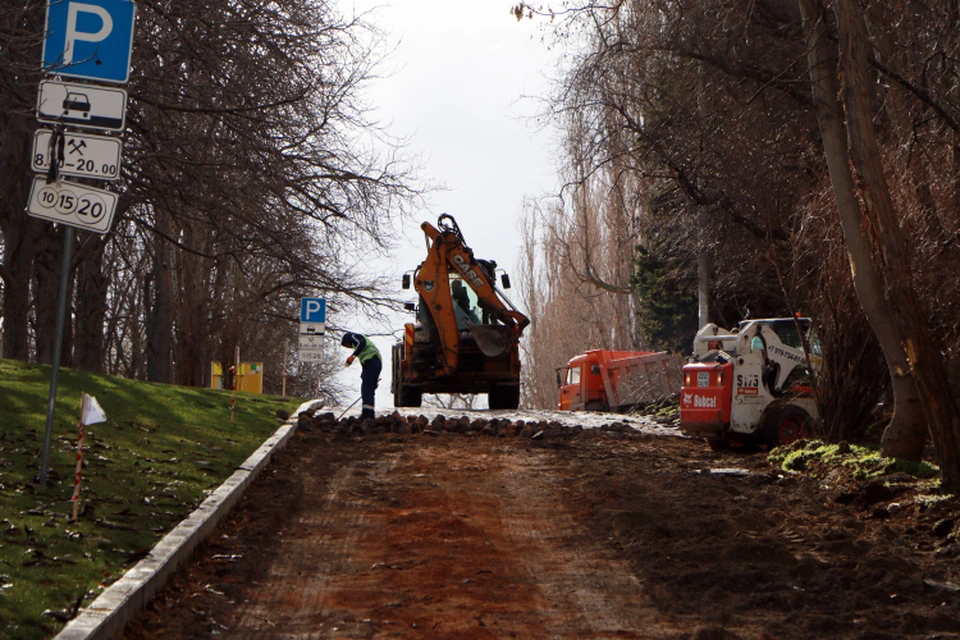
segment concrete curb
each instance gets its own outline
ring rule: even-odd
[[[160,541],[147,556],[108,588],[90,605],[82,610],[55,638],[59,640],[107,640],[119,634],[130,620],[149,603],[170,577],[189,557],[198,544],[208,537],[218,523],[238,501],[247,488],[266,466],[274,453],[284,446],[296,430],[295,422],[298,411],[294,418],[281,427],[268,439],[217,489],[196,509]]]

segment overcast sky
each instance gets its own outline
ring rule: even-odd
[[[382,70],[390,76],[370,83],[365,98],[376,108],[375,116],[393,136],[409,139],[408,151],[423,158],[422,180],[445,187],[426,196],[426,208],[402,229],[405,239],[385,270],[400,273],[414,268],[425,258],[425,242],[418,225],[426,219],[435,224],[440,213],[449,213],[458,221],[465,238],[478,257],[493,259],[515,274],[519,243],[517,223],[524,196],[540,197],[557,191],[556,137],[551,129],[538,126],[536,119],[556,65],[555,56],[542,41],[540,28],[535,20],[516,21],[510,13],[510,0],[394,0],[390,5],[373,0],[355,0],[356,11],[374,10],[368,19],[379,27],[395,47]],[[384,357],[384,370],[377,400],[378,408],[391,405],[389,349],[393,338],[375,339]],[[407,318],[399,317],[390,327],[358,326],[353,329],[367,334],[400,330]],[[349,383],[359,389],[359,366],[345,373]]]
[[[375,115],[394,136],[409,139],[409,151],[425,160],[421,178],[445,188],[427,195],[427,209],[403,229],[412,246],[396,257],[403,270],[412,269],[423,257],[423,237],[418,224],[424,220],[435,222],[438,215],[445,212],[455,216],[467,241],[479,256],[492,258],[512,271],[518,249],[516,222],[524,196],[538,197],[556,191],[555,140],[552,130],[537,126],[536,115],[548,90],[546,77],[555,63],[553,55],[542,42],[538,24],[530,20],[516,21],[509,11],[511,4],[508,0],[394,0],[392,4],[377,4],[376,0],[364,0],[356,4],[358,11],[375,5],[371,19],[397,48],[387,59],[383,70],[389,77],[372,81],[365,96],[376,109]]]

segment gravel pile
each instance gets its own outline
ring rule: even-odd
[[[497,418],[485,419],[465,416],[453,417],[438,415],[432,418],[422,415],[402,415],[396,411],[391,414],[379,416],[374,419],[362,419],[352,416],[340,420],[331,412],[311,414],[307,411],[297,417],[297,428],[306,431],[317,430],[330,433],[365,436],[389,433],[401,435],[423,434],[429,436],[456,434],[471,437],[485,436],[492,437],[516,437],[534,439],[570,437],[580,431],[583,427],[567,427],[552,421],[535,422]]]

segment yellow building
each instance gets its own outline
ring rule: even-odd
[[[244,391],[254,393],[263,393],[263,366],[262,362],[240,363],[236,378],[238,391]],[[217,362],[211,362],[211,388],[216,389],[223,389],[223,371],[221,363]]]

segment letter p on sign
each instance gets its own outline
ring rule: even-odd
[[[74,62],[75,41],[95,43],[101,42],[107,38],[113,30],[113,20],[107,10],[100,6],[75,2],[69,2],[68,7],[68,13],[65,40],[65,48],[63,58],[64,63],[68,65]],[[78,29],[78,16],[82,13],[94,14],[100,21],[100,28],[95,32],[82,31]]]
[[[134,29],[135,5],[129,0],[89,0],[82,2],[71,0],[50,0],[47,10],[47,28],[43,51],[43,66],[45,71],[74,77],[111,82],[124,83],[128,81]]]
[[[301,323],[325,323],[325,299],[321,298],[301,298],[301,315],[300,319]]]

